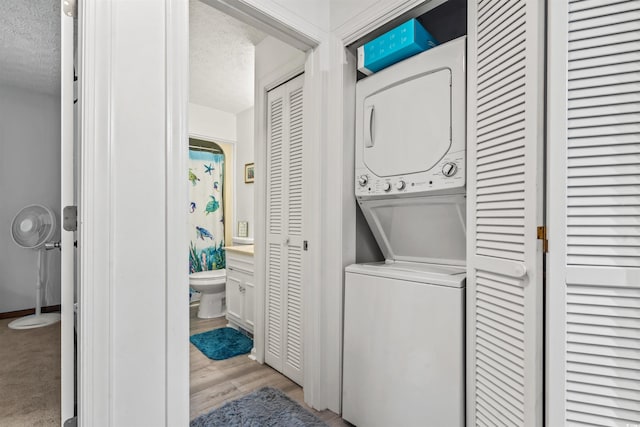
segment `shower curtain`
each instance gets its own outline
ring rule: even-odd
[[[189,205],[188,209],[190,241],[189,254],[189,273],[225,268],[223,197],[224,155],[195,149],[189,149]]]

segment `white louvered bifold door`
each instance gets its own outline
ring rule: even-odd
[[[467,372],[467,426],[541,426],[543,394],[542,370],[543,354],[543,313],[542,248],[536,237],[537,226],[542,225],[544,61],[544,2],[537,0],[473,0],[469,3],[468,40],[468,169]]]
[[[303,76],[301,75],[269,92],[267,98],[268,105],[267,118],[267,221],[265,339],[265,362],[301,385],[303,380],[303,328],[302,317],[303,291],[302,286],[303,264],[303,118]]]
[[[549,68],[549,228],[548,349],[548,425],[640,426],[640,1],[562,1],[549,10]]]

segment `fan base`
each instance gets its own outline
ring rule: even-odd
[[[21,318],[15,320],[9,323],[8,328],[19,330],[24,329],[29,329],[47,326],[55,323],[60,321],[61,317],[60,313],[43,313],[36,315],[36,314],[25,316]]]

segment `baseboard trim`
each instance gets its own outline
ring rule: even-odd
[[[27,309],[8,312],[0,313],[0,319],[12,318],[17,317],[21,317],[33,314],[35,314],[35,308],[30,308],[32,309]],[[41,307],[41,311],[44,313],[58,312],[61,311],[61,305],[54,305],[52,306]]]

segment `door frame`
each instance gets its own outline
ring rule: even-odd
[[[61,426],[68,419],[74,416],[76,380],[75,375],[75,362],[76,352],[74,340],[75,326],[74,312],[75,292],[75,264],[74,231],[66,231],[64,227],[60,227],[61,231],[61,373],[60,381],[61,396]],[[74,186],[76,175],[74,156],[74,131],[75,127],[74,110],[74,17],[65,14],[65,7],[60,7],[61,29],[61,74],[60,113],[61,131],[61,188],[60,213],[63,214],[64,206],[71,206],[76,204]]]
[[[241,0],[204,0],[207,4],[294,46],[307,52],[304,68],[310,75],[304,94],[306,102],[310,105],[319,104],[323,82],[318,70],[322,32],[281,9],[277,4],[260,2],[260,5]],[[258,362],[264,363],[264,288],[266,253],[258,244],[254,255],[256,279],[256,307],[263,309],[256,311],[254,332]],[[178,117],[186,112],[181,102],[171,102],[169,94],[173,91],[176,101],[188,96],[188,70],[179,68],[174,76],[167,75],[167,127],[171,127],[171,116]],[[304,400],[312,407],[322,408],[322,404],[314,390],[320,389],[323,380],[319,369],[305,369],[304,388]],[[266,222],[265,210],[259,210],[266,205],[265,186],[255,192],[255,227],[254,234],[258,243],[265,232]],[[173,203],[167,197],[167,211],[176,210],[172,218],[168,218],[167,241],[181,230],[180,223],[186,223],[183,204]],[[308,347],[321,348],[321,335],[308,333],[305,328],[305,366],[312,367],[320,365],[320,352],[306,351]],[[179,35],[188,32],[188,15],[167,23],[167,40],[174,34],[179,37],[174,40],[176,47],[185,42]],[[265,125],[263,136],[266,132],[266,95],[262,102],[255,105],[255,137],[261,134],[261,120]],[[319,167],[313,163],[307,173],[314,187],[311,194],[320,194]],[[183,53],[178,49],[171,51],[167,45],[167,67],[178,64],[182,59]],[[317,319],[320,315],[320,305],[308,302],[305,306],[305,319]],[[321,127],[321,121],[312,119],[318,115],[305,115],[304,127],[312,134]],[[181,126],[174,135],[167,134],[167,145],[171,145],[171,136],[179,143],[180,135],[188,135],[187,120],[179,122]],[[320,263],[319,252],[311,252],[307,259],[308,271],[314,271]],[[168,163],[167,174],[171,183],[182,182],[183,170],[170,169]],[[312,292],[320,286],[317,276],[305,272],[306,284]],[[266,172],[264,168],[256,167],[256,176],[264,186],[266,182]],[[186,187],[178,185],[175,193],[179,201],[187,197]],[[256,138],[256,165],[267,156],[260,158],[259,146],[264,152],[264,146],[257,142],[261,140]],[[318,218],[311,215],[310,228],[316,231],[320,226]],[[182,344],[168,340],[167,354]],[[173,303],[167,294],[168,322],[172,322],[168,307]],[[280,74],[273,82],[260,82],[267,87],[284,77]],[[308,140],[312,147],[321,146],[317,140]],[[172,160],[177,161],[179,155],[174,151]],[[173,240],[179,240],[181,236],[175,236]],[[187,147],[181,151],[188,152],[188,139]],[[321,202],[317,196],[317,206]],[[173,392],[168,388],[168,394]]]
[[[254,151],[256,167],[256,184],[254,218],[255,307],[254,336],[257,361],[264,364],[265,325],[266,235],[266,168],[266,146],[259,141],[266,141],[266,92],[296,75],[305,72],[305,113],[304,117],[305,139],[309,153],[305,153],[305,180],[309,194],[315,195],[305,205],[305,231],[309,232],[306,238],[320,246],[320,239],[310,235],[321,229],[320,218],[312,214],[321,203],[319,195],[321,184],[319,164],[307,160],[317,157],[321,145],[316,130],[321,129],[322,113],[317,106],[321,98],[323,82],[319,70],[322,32],[302,21],[297,20],[289,13],[288,19],[283,19],[283,11],[275,4],[260,2],[260,6],[243,0],[204,0],[206,4],[249,24],[286,43],[306,52],[306,58],[303,66],[294,61],[278,68],[256,82],[254,113],[255,132]],[[304,357],[305,375],[303,385],[305,403],[322,410],[326,407],[321,399],[323,377],[320,369],[322,337],[313,326],[320,322],[321,308],[316,299],[304,297]],[[317,294],[320,287],[317,271],[320,264],[320,251],[310,251],[305,254],[304,280],[307,291],[306,296]]]
[[[565,314],[566,300],[566,217],[567,203],[566,199],[567,135],[568,118],[567,93],[569,15],[568,2],[562,1],[547,9],[547,62],[546,85],[547,132],[546,175],[546,212],[548,223],[548,234],[553,235],[549,240],[549,251],[546,256],[545,334],[545,364],[544,417],[546,426],[565,423],[566,382],[566,362],[565,351],[557,351],[564,348],[566,341],[566,318]]]
[[[305,70],[317,69],[319,62],[319,53],[317,48],[320,44],[321,33],[316,29],[303,22],[295,21],[291,15],[283,20],[283,11],[272,4],[258,6],[242,0],[204,0],[207,4],[242,21],[259,28],[267,33],[307,51]],[[173,120],[184,115],[186,111],[181,100],[188,97],[188,69],[180,67],[173,76],[167,75],[167,122],[168,130],[172,122],[178,125],[172,136],[168,131],[167,146],[173,145],[176,150],[171,153],[174,165],[180,163],[178,151],[188,152],[188,139],[184,149],[180,146],[181,136],[188,135],[187,120]],[[179,46],[186,47],[186,42],[180,35],[186,33],[188,38],[188,16],[181,16],[167,23],[167,37],[169,41],[175,34],[174,44],[177,48],[171,51],[167,45],[167,67],[173,64],[176,68],[181,61],[185,62]],[[174,234],[174,241],[180,240],[180,225],[187,221],[180,203],[173,202],[167,197],[167,211],[174,210],[173,218],[168,218],[167,243]],[[312,406],[317,407],[322,405],[311,391],[317,389],[322,380],[319,371],[310,369],[304,380],[305,401]],[[256,316],[255,336],[259,362],[264,362],[264,313],[257,310]],[[320,73],[316,72],[314,78],[310,78],[309,91],[304,91],[307,102],[312,105],[318,103],[317,94],[322,93]],[[256,267],[256,288],[264,281],[265,252],[256,245],[255,261]],[[180,183],[185,168],[170,168],[168,163],[167,174],[171,183]],[[255,214],[255,234],[259,243],[260,236],[264,233],[265,219],[263,214]],[[305,351],[305,366],[319,366],[319,359],[316,353]],[[319,314],[319,307],[313,303],[305,306],[305,318],[317,318]],[[258,135],[260,119],[267,112],[260,103],[255,109],[256,135]],[[186,187],[178,185],[174,190],[175,200],[186,199]],[[167,354],[171,353],[174,347],[180,347],[186,340],[186,336],[183,340],[173,343],[168,339]],[[259,300],[264,301],[264,285],[261,291],[256,289],[256,306],[264,309]],[[320,123],[315,120],[307,119],[304,126],[312,130],[319,127]],[[314,276],[308,276],[307,286],[311,289],[317,288],[319,283]],[[314,265],[320,264],[316,253],[307,260],[312,270]],[[306,334],[305,348],[309,341],[318,341],[322,338],[318,335]],[[256,191],[256,213],[260,213],[260,197],[265,195]],[[262,168],[256,168],[257,177],[265,184],[266,180]],[[168,323],[174,321],[169,311],[172,301],[167,294]],[[315,177],[319,172],[318,167],[308,171],[310,177]],[[182,398],[180,388],[176,387],[177,402]],[[308,180],[319,185],[320,180],[316,178]],[[264,85],[270,88],[275,80]],[[256,149],[256,164],[260,161]],[[320,145],[315,141],[308,141],[313,145]],[[312,194],[318,194],[319,190],[315,189]],[[312,347],[322,348],[317,343]],[[185,272],[175,272],[186,276]],[[168,389],[168,394],[172,393],[172,389]],[[168,95],[173,92],[173,97]],[[188,356],[186,362],[188,368]],[[186,380],[188,385],[188,374]]]

